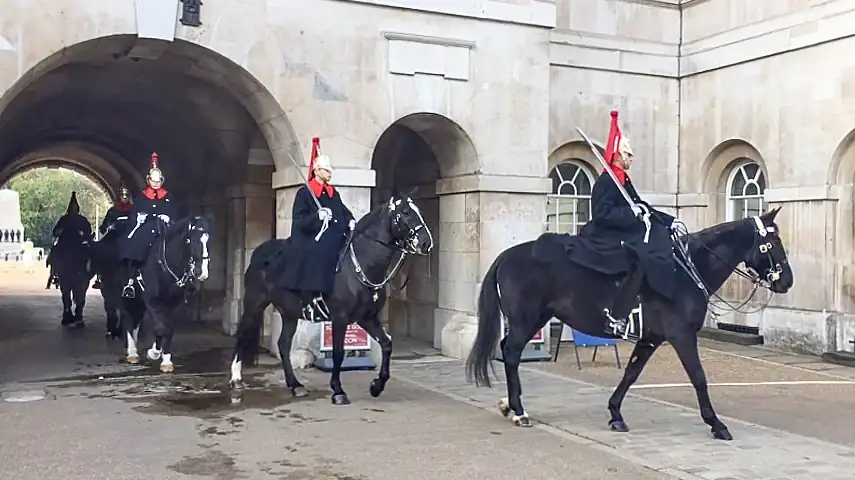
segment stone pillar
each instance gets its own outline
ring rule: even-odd
[[[341,168],[335,169],[332,182],[339,192],[343,201],[358,219],[370,211],[371,205],[371,189],[375,184],[375,171],[368,169],[354,169]],[[285,238],[290,236],[292,220],[291,214],[296,193],[303,184],[303,179],[293,168],[273,173],[273,187],[275,191],[276,217],[276,238]],[[321,329],[319,324],[300,321],[298,328],[293,340],[291,352],[291,361],[294,368],[305,368],[311,366],[319,354],[319,344]],[[271,336],[265,336],[266,347],[274,356],[279,357],[278,338],[281,327],[281,319],[276,311],[265,319],[265,332],[270,332]]]
[[[227,242],[227,199],[221,195],[207,195],[196,197],[188,197],[185,206],[189,214],[196,215],[208,215],[213,221],[213,227],[209,243],[210,260],[209,265],[209,278],[204,282],[191,305],[192,313],[192,319],[207,322],[221,323],[224,313],[224,301],[226,285],[226,267],[228,255]]]
[[[226,313],[223,317],[223,331],[231,335],[235,333],[242,311],[242,301],[244,293],[243,277],[254,249],[274,235],[274,195],[269,185],[244,184],[233,186],[228,189],[228,213],[227,250],[230,255],[226,263],[226,292],[227,306]]]
[[[537,238],[544,230],[546,214],[546,194],[552,189],[549,179],[534,177],[477,175],[467,175],[437,181],[437,193],[440,197],[440,248],[438,305],[435,314],[435,345],[444,355],[456,358],[464,358],[468,355],[477,332],[477,299],[484,274],[501,251],[516,244]]]

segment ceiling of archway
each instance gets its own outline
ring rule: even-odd
[[[257,126],[241,104],[225,89],[202,79],[199,71],[187,74],[192,64],[187,61],[185,45],[173,44],[156,60],[132,60],[124,55],[134,38],[116,38],[92,43],[85,53],[32,82],[9,103],[0,116],[0,170],[25,155],[54,144],[69,143],[91,146],[92,150],[111,152],[126,161],[124,165],[112,164],[121,176],[144,175],[152,151],[158,152],[169,189],[186,194],[197,194],[230,185],[244,177],[248,151]]]

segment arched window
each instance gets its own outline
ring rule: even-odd
[[[591,196],[593,177],[587,168],[579,161],[569,160],[560,163],[553,168],[549,175],[552,182],[552,193],[548,195],[547,206],[547,232],[564,233],[576,234],[581,227],[591,219]]]
[[[727,222],[758,215],[763,212],[763,198],[766,185],[765,177],[761,168],[757,163],[747,161],[739,164],[731,172],[728,179],[726,195],[727,200],[726,215]]]

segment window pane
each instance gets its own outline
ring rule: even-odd
[[[746,218],[752,216],[759,216],[762,212],[762,199],[758,198],[745,199],[746,207]]]
[[[761,195],[764,191],[765,193],[766,186],[765,175],[762,173],[760,173],[757,183],[759,184],[760,192]]]
[[[577,191],[577,195],[590,196],[592,191],[592,185],[591,180],[588,175],[583,172],[579,172],[575,183]]]
[[[752,163],[748,163],[750,164],[746,164],[741,168],[745,171],[745,176],[750,180],[754,179],[758,172],[759,168],[758,164]]]
[[[557,169],[553,169],[550,173],[549,177],[552,181],[552,193],[558,193],[561,181]]]
[[[744,171],[740,169],[735,172],[729,193],[731,197],[738,197],[743,195],[743,191],[746,185],[746,181],[743,175]]]
[[[750,183],[749,183],[745,186],[744,195],[749,196],[756,196],[761,194],[759,187],[756,183],[752,182]]]

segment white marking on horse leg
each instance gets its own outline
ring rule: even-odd
[[[199,279],[201,281],[205,281],[208,277],[209,273],[208,268],[209,257],[208,250],[208,244],[209,236],[207,233],[203,233],[200,237],[202,249],[202,254],[201,273]]]
[[[152,346],[147,352],[147,356],[149,360],[156,361],[160,359],[162,354],[161,349],[160,351],[157,347],[156,341]]]
[[[236,354],[231,365],[231,378],[230,383],[233,385],[238,382],[242,382],[242,362],[238,360],[238,355]]]
[[[172,354],[170,353],[162,353],[162,359],[160,367],[160,371],[164,373],[170,373],[174,372],[174,365],[171,360]]]
[[[138,326],[135,328],[134,328],[132,336],[134,344],[138,341],[140,327]]]
[[[130,363],[136,363],[139,359],[138,352],[135,339],[133,335],[128,331],[127,337],[126,360]]]

